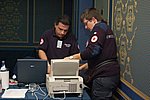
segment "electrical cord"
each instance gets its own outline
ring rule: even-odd
[[[37,94],[43,96],[44,97],[43,100],[44,100],[48,97],[48,93],[47,95],[46,92],[45,93],[39,85],[36,85],[36,90],[32,92],[30,89],[29,88],[30,93],[31,91],[35,97],[36,99],[37,100],[39,99],[37,95]],[[40,93],[41,90],[42,93]]]
[[[62,98],[57,97],[57,98],[53,96],[53,99],[56,99],[59,100],[57,99],[62,100],[66,99],[66,95],[65,91],[63,91],[64,97]]]

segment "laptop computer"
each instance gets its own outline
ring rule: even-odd
[[[51,59],[51,76],[78,76],[79,66],[79,60],[71,60],[57,59]]]
[[[17,59],[17,77],[18,83],[28,84],[31,83],[35,83],[39,84],[46,83],[46,79],[47,67],[47,60],[37,59]]]

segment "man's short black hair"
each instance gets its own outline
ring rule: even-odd
[[[71,24],[69,16],[65,15],[61,16],[60,16],[56,19],[55,24],[58,25],[59,23],[60,22],[65,25],[69,25],[70,27]]]

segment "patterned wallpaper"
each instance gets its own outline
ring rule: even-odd
[[[132,87],[137,89],[141,92],[149,96],[150,96],[150,78],[146,77],[149,75],[150,75],[150,71],[147,71],[149,68],[150,61],[147,59],[150,59],[150,56],[148,56],[149,47],[147,47],[149,44],[149,38],[150,36],[148,38],[149,31],[145,31],[148,30],[149,30],[149,28],[144,26],[145,25],[150,25],[150,21],[146,18],[149,17],[150,17],[150,12],[148,12],[149,6],[150,6],[150,2],[147,0],[148,2],[145,2],[146,0],[113,0],[113,8],[112,17],[113,15],[112,22],[112,26],[114,33],[115,33],[118,47],[118,54],[121,67],[121,74],[122,78],[128,82]],[[145,22],[145,19],[147,19],[147,22]],[[148,57],[145,61],[144,57],[145,58]],[[145,16],[146,14],[147,16],[147,17]],[[147,28],[146,30],[144,29]],[[144,33],[146,34],[141,34]],[[148,41],[144,41],[147,40],[148,40]]]
[[[28,33],[29,35],[28,31],[29,25],[28,26],[29,22],[28,24],[29,18],[29,12],[28,14],[29,8],[29,1],[27,0],[1,0],[0,3],[0,42],[10,43],[14,42],[12,43],[27,43],[28,41]]]
[[[44,0],[46,1],[38,0],[0,0],[0,41],[1,47],[14,47],[21,46],[25,47],[30,46],[35,46],[36,43],[36,46],[39,42],[39,39],[41,35],[42,34],[47,30],[51,28],[56,17],[63,14],[64,10],[63,5],[64,4],[63,0]]]

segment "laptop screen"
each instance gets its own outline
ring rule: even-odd
[[[52,68],[51,72],[51,76],[78,76],[79,66],[79,60],[71,60],[57,59],[52,59],[51,62],[51,68]]]
[[[47,67],[47,62],[46,60],[38,59],[17,59],[17,77],[18,83],[26,83],[24,84],[33,83],[46,83],[46,79]]]

